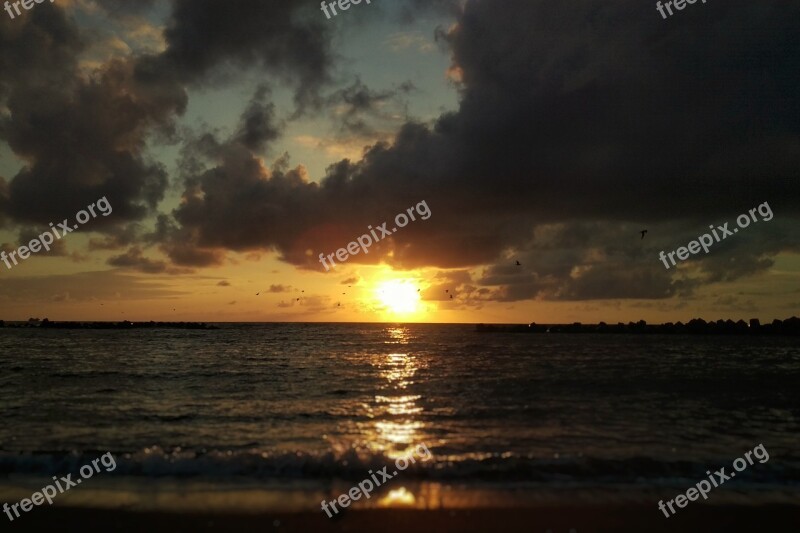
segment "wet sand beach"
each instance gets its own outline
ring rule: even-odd
[[[519,533],[548,532],[557,533],[628,532],[632,533],[703,532],[743,532],[768,531],[772,533],[800,531],[800,506],[707,506],[684,509],[669,519],[659,515],[655,506],[574,506],[564,505],[523,509],[419,510],[387,509],[350,512],[335,520],[328,519],[323,513],[275,513],[253,514],[202,513],[182,514],[79,509],[44,509],[14,522],[12,530],[20,532],[36,532],[46,530],[136,532],[242,532],[247,531],[299,533],[316,532],[458,533]],[[766,519],[770,528],[762,529]]]

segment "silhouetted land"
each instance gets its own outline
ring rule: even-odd
[[[715,335],[782,335],[795,336],[800,335],[800,319],[794,316],[783,321],[775,319],[772,323],[762,325],[758,319],[751,319],[748,323],[741,320],[735,322],[729,319],[707,322],[702,319],[693,319],[685,324],[681,322],[652,325],[648,325],[645,321],[622,323],[611,325],[601,322],[597,324],[583,324],[578,322],[571,324],[540,324],[532,323],[528,325],[490,325],[478,324],[475,330],[479,332],[533,333],[601,333],[624,334],[692,334]]]
[[[166,329],[199,329],[203,330],[212,329],[219,329],[218,327],[196,322],[131,322],[126,320],[119,322],[74,322],[70,321],[62,322],[51,322],[46,318],[42,320],[32,318],[25,322],[10,322],[6,323],[0,319],[0,328],[34,328],[57,329],[151,329],[155,328]]]

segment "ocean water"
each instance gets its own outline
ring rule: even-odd
[[[67,504],[180,508],[190,500],[194,506],[305,508],[319,508],[319,495],[335,495],[423,443],[432,452],[432,459],[418,462],[388,483],[416,495],[416,505],[505,504],[578,497],[593,501],[623,498],[652,502],[654,495],[682,492],[716,470],[763,443],[770,460],[750,466],[708,499],[716,503],[796,502],[800,489],[800,354],[796,339],[726,337],[476,333],[470,325],[305,324],[221,324],[219,330],[70,330],[0,329],[0,501],[15,501],[46,484],[53,475],[67,475],[108,451],[116,458],[116,469],[98,474],[64,500]]]

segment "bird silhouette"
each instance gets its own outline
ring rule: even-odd
[[[449,290],[445,290],[446,293],[449,293]]]
[[[259,296],[260,294],[260,292],[256,293],[256,296]]]
[[[649,231],[645,229],[640,231],[641,235],[641,239],[640,240],[644,238],[645,234]]]
[[[453,299],[453,295],[451,293],[450,298],[451,299]]]
[[[517,259],[516,264],[516,266],[521,266],[521,264]]]

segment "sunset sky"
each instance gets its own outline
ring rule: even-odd
[[[535,0],[386,0],[360,3],[328,20],[315,0],[60,0],[42,3],[14,19],[0,11],[0,247],[7,253],[104,196],[114,212],[63,238],[50,254],[38,253],[9,270],[0,262],[0,319],[230,321],[626,322],[759,317],[763,321],[792,316],[800,307],[800,258],[796,233],[800,216],[800,6],[795,2],[699,2],[664,21],[651,2],[629,0],[550,2]],[[667,271],[658,253],[672,251],[767,201],[775,218],[756,223]],[[385,222],[425,200],[431,212],[328,273],[318,261]]]

